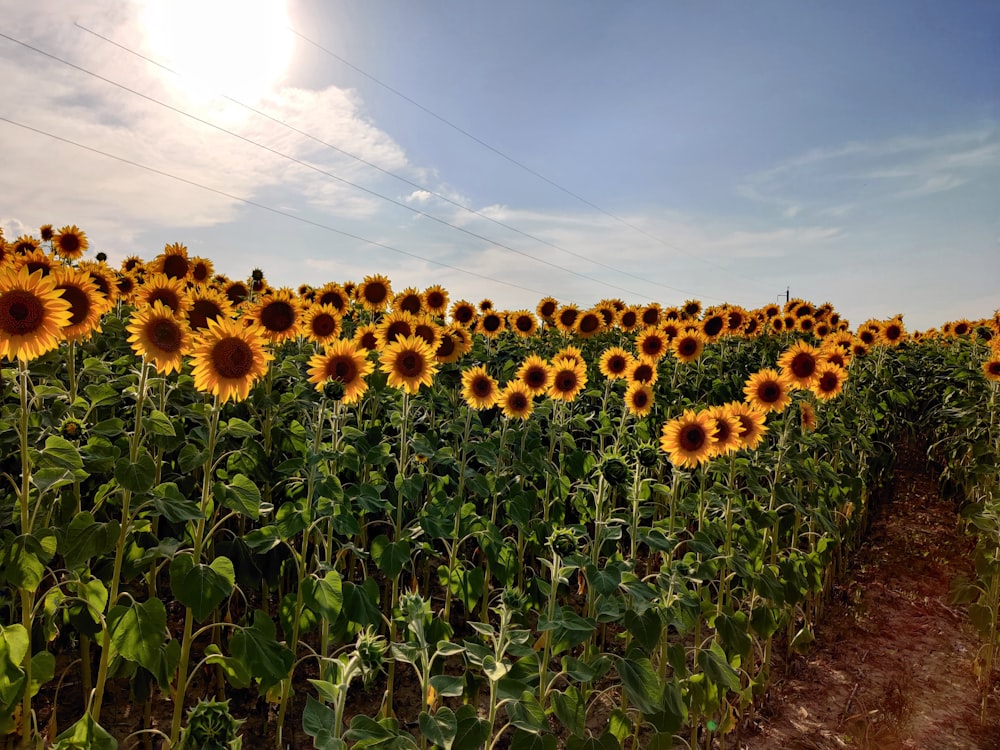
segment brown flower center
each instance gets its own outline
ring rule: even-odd
[[[837,390],[840,381],[838,377],[835,373],[827,371],[820,378],[818,386],[819,390],[825,393],[831,393]]]
[[[406,295],[400,302],[399,309],[414,314],[419,313],[422,307],[422,301],[418,295]]]
[[[562,393],[568,393],[573,391],[577,386],[578,380],[575,372],[566,370],[561,372],[556,375],[554,382],[556,390]]]
[[[708,336],[713,337],[719,335],[722,331],[725,325],[725,319],[721,316],[717,315],[708,319],[705,323],[703,329]]]
[[[339,357],[327,363],[327,374],[329,378],[346,384],[351,382],[357,377],[358,371],[356,364],[352,358],[348,357]]]
[[[633,380],[641,382],[650,382],[653,377],[653,368],[649,365],[644,363],[637,366],[633,372]]]
[[[0,296],[0,330],[9,335],[25,335],[31,333],[41,326],[44,316],[44,306],[36,296],[24,290],[12,290]]]
[[[807,352],[801,352],[793,358],[791,365],[791,370],[797,378],[809,378],[815,373],[817,364],[813,355]]]
[[[90,299],[85,291],[76,286],[70,285],[56,287],[63,291],[62,298],[70,304],[70,310],[71,316],[68,325],[73,326],[79,325],[86,320],[91,308]]]
[[[527,409],[529,401],[526,395],[518,390],[509,395],[507,405],[510,410],[515,413],[523,412]]]
[[[225,293],[228,299],[234,304],[238,304],[244,300],[249,296],[249,291],[245,285],[241,282],[237,282],[232,284],[226,289]]]
[[[292,306],[287,302],[276,300],[265,305],[262,309],[260,315],[260,322],[267,330],[277,333],[281,333],[286,331],[293,327],[295,323],[295,312]]]
[[[757,392],[758,398],[761,402],[768,404],[776,403],[781,399],[783,391],[779,383],[772,381],[767,381],[760,385]]]
[[[643,342],[642,347],[643,353],[650,356],[654,356],[659,354],[663,351],[665,342],[657,336],[649,336]]]
[[[181,279],[186,278],[190,269],[190,262],[182,255],[177,254],[167,255],[163,262],[163,272],[167,277]]]
[[[200,329],[207,328],[207,324],[208,320],[216,320],[222,316],[222,311],[216,303],[206,299],[198,299],[193,305],[188,315],[189,323],[193,329]]]
[[[363,295],[365,300],[371,304],[377,305],[383,303],[387,297],[388,291],[385,285],[380,282],[371,282],[365,285]]]
[[[157,348],[166,353],[172,353],[178,350],[181,344],[181,337],[179,328],[176,322],[161,318],[153,321],[148,331],[149,337],[152,344]]]
[[[697,352],[698,342],[693,338],[687,337],[680,340],[677,346],[677,350],[680,355],[684,357],[688,357],[692,356]]]
[[[415,335],[421,338],[429,344],[433,344],[436,338],[435,330],[432,326],[425,324],[419,324],[414,327],[414,335]]]
[[[230,379],[239,379],[248,375],[253,368],[254,358],[253,350],[247,342],[237,337],[228,337],[220,340],[212,348],[211,356],[214,368],[220,377]]]
[[[313,335],[319,338],[328,337],[337,331],[337,321],[332,315],[326,314],[321,314],[314,317],[311,324]]]
[[[485,398],[490,396],[493,391],[493,385],[489,378],[480,376],[474,379],[472,383],[472,392],[479,398]]]
[[[405,377],[410,378],[418,377],[423,373],[424,367],[424,360],[417,352],[407,351],[402,354],[397,360],[397,371]]]
[[[702,448],[706,441],[707,437],[704,429],[698,424],[687,426],[680,431],[679,438],[679,444],[684,451],[691,452],[697,452]]]
[[[489,314],[484,317],[482,322],[483,330],[490,332],[495,332],[499,330],[501,326],[501,320],[499,316],[495,314]]]
[[[453,338],[450,334],[446,334],[442,338],[440,343],[436,351],[436,356],[440,358],[446,358],[453,354],[456,348],[455,340]]]
[[[178,296],[173,290],[166,288],[160,288],[152,291],[149,295],[146,301],[152,307],[157,300],[161,302],[172,310],[176,314],[180,307],[180,300]]]
[[[71,255],[77,253],[80,249],[81,245],[80,238],[76,235],[72,233],[60,234],[58,240],[58,244],[60,251],[64,254]]]
[[[607,368],[613,374],[619,374],[623,373],[627,370],[628,364],[627,360],[621,355],[615,355],[608,359]]]
[[[592,333],[598,330],[600,323],[598,316],[587,313],[581,320],[579,329],[581,333]]]
[[[516,329],[521,332],[526,333],[530,332],[533,327],[533,320],[528,316],[523,315],[517,317],[515,324]]]

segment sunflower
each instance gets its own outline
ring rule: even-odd
[[[260,326],[262,335],[270,342],[277,343],[294,338],[300,333],[302,315],[301,304],[290,289],[280,288],[271,295],[264,297],[247,312],[248,317]]]
[[[785,325],[784,320],[780,315],[768,318],[769,322],[769,327],[773,333],[781,333],[785,329]]]
[[[435,354],[435,358],[438,363],[443,364],[455,362],[459,360],[463,354],[458,337],[452,328],[448,328],[442,332]]]
[[[308,364],[309,382],[313,383],[318,391],[322,392],[325,384],[329,381],[340,382],[344,387],[343,403],[352,404],[359,400],[368,388],[365,378],[374,370],[374,363],[367,359],[367,351],[352,341],[344,339],[338,339],[327,345],[323,352],[318,352],[311,357]]]
[[[672,340],[671,345],[674,355],[680,362],[691,362],[699,358],[704,351],[705,341],[705,337],[699,328],[687,328],[682,333]]]
[[[116,294],[117,298],[126,304],[131,304],[134,302],[138,288],[138,283],[136,278],[131,272],[118,272],[114,282],[116,289]]]
[[[114,305],[119,296],[118,286],[116,282],[116,272],[104,262],[84,261],[78,264],[78,268],[86,272],[93,280],[98,290],[104,297],[107,301],[110,307]]]
[[[557,312],[555,319],[555,325],[562,333],[572,333],[577,319],[580,313],[579,309],[573,305],[563,305]]]
[[[129,273],[146,273],[146,264],[138,255],[130,255],[123,260],[121,266],[121,271]]]
[[[887,322],[882,329],[881,334],[882,343],[891,346],[897,346],[906,340],[906,333],[901,319],[897,318]]]
[[[815,382],[819,365],[823,363],[823,356],[820,350],[800,340],[783,352],[778,359],[777,363],[785,377],[797,388],[807,389]]]
[[[742,430],[739,435],[740,448],[755,449],[763,439],[764,434],[768,431],[766,424],[766,413],[755,408],[744,402],[729,402],[726,406],[730,414],[738,419]]]
[[[839,347],[834,346],[829,348],[824,348],[823,353],[824,361],[838,366],[845,369],[849,366],[851,355]]]
[[[550,296],[542,298],[536,307],[536,311],[542,320],[549,324],[555,324],[555,317],[559,307],[559,302],[553,297]]]
[[[434,349],[422,339],[416,336],[402,337],[387,345],[382,351],[379,358],[381,368],[388,376],[388,382],[390,386],[403,389],[410,394],[416,394],[422,385],[430,386],[438,368],[434,355]]]
[[[186,322],[160,301],[156,301],[152,306],[144,306],[132,314],[127,330],[130,334],[128,341],[136,354],[152,362],[158,373],[166,375],[181,370],[184,356],[191,349],[191,332]]]
[[[817,416],[812,403],[807,400],[803,400],[799,402],[800,423],[803,431],[808,432],[815,431],[817,424]]]
[[[812,305],[804,301],[797,301],[793,300],[794,306],[789,310],[798,318],[802,318],[808,316],[812,316],[814,312],[814,309]]]
[[[486,309],[480,316],[476,327],[476,331],[489,339],[497,338],[506,328],[506,321],[503,315],[491,309]]]
[[[393,296],[392,305],[394,310],[407,312],[413,315],[417,315],[425,310],[425,302],[422,293],[414,287],[409,287]]]
[[[586,369],[582,362],[567,358],[559,357],[552,361],[552,379],[548,389],[548,395],[552,398],[569,402],[574,400],[586,385],[587,381]]]
[[[629,307],[622,311],[618,317],[618,325],[624,332],[630,332],[636,329],[640,325],[639,310],[634,307]]]
[[[810,315],[806,315],[797,318],[796,328],[800,332],[807,335],[813,333],[816,327],[816,322],[814,317]]]
[[[372,312],[379,312],[385,309],[386,305],[392,298],[391,284],[388,278],[380,274],[373,274],[365,277],[357,291],[357,298],[364,308]]]
[[[986,379],[992,382],[996,382],[1000,381],[1000,352],[994,351],[991,357],[984,361],[982,369]]]
[[[29,235],[21,235],[8,245],[12,253],[16,255],[24,255],[41,249],[41,245],[37,239]]]
[[[509,325],[511,329],[518,337],[525,338],[533,336],[538,331],[538,321],[534,314],[527,310],[519,310],[509,313],[508,318]]]
[[[629,352],[621,347],[614,346],[604,351],[601,356],[599,362],[599,367],[600,371],[607,379],[612,380],[624,379],[630,365],[635,361],[635,357]]]
[[[653,391],[650,385],[642,382],[634,381],[629,384],[624,394],[624,400],[625,406],[629,413],[641,418],[647,416],[651,411],[654,404],[654,398]]]
[[[526,384],[518,380],[511,380],[499,394],[498,403],[505,417],[509,419],[516,419],[527,420],[533,411],[534,405],[531,392]]]
[[[555,353],[556,354],[552,357],[553,361],[558,358],[570,359],[583,366],[586,367],[586,363],[584,359],[582,351],[579,347],[572,345],[567,345]]]
[[[824,363],[817,369],[817,379],[810,388],[817,397],[823,400],[830,400],[839,395],[847,378],[847,371],[831,363]]]
[[[335,310],[338,316],[344,316],[347,312],[350,302],[350,297],[340,285],[335,282],[329,282],[315,291],[314,300],[314,304],[330,306]]]
[[[273,355],[265,349],[266,338],[257,325],[246,326],[243,321],[227,319],[221,321],[209,320],[207,329],[201,332],[194,346],[192,358],[195,389],[215,395],[222,402],[246,399],[254,383],[266,373]]]
[[[439,317],[444,317],[448,311],[449,296],[447,291],[440,285],[435,284],[425,289],[423,293],[423,297],[426,310],[429,314]]]
[[[199,285],[188,290],[186,294],[187,298],[187,316],[190,327],[195,331],[207,328],[208,320],[218,320],[231,317],[233,313],[232,306],[224,294],[207,286]]]
[[[829,335],[833,330],[829,323],[825,321],[821,321],[817,320],[813,329],[813,332],[818,339],[823,339]]]
[[[593,309],[580,313],[575,321],[573,328],[575,332],[580,338],[585,339],[591,338],[601,332],[604,328],[603,319],[598,311]]]
[[[53,248],[60,258],[67,260],[78,260],[88,248],[89,244],[85,233],[74,225],[61,227],[53,237]]]
[[[321,304],[314,304],[309,307],[303,318],[303,329],[307,338],[316,344],[323,345],[329,345],[339,338],[341,331],[341,316],[333,306]]]
[[[465,370],[462,374],[462,397],[470,409],[479,410],[490,408],[497,403],[499,396],[499,388],[496,380],[489,375],[485,366],[481,365]]]
[[[369,323],[356,327],[352,340],[360,347],[370,352],[378,349],[379,342],[377,330],[377,325]]]
[[[470,327],[476,323],[478,316],[478,312],[473,304],[465,300],[461,300],[454,303],[451,308],[451,317],[454,322],[466,327]]]
[[[655,363],[646,362],[640,359],[630,364],[626,371],[626,378],[630,383],[635,382],[641,382],[649,384],[656,382],[658,375],[658,371]]]
[[[709,416],[715,420],[717,429],[716,440],[713,446],[714,456],[720,456],[735,452],[742,447],[741,436],[744,430],[742,420],[731,411],[727,405],[709,407],[706,411]]]
[[[716,308],[706,310],[705,317],[701,320],[700,327],[708,342],[714,342],[727,332],[727,319],[726,314]]]
[[[153,260],[150,265],[150,270],[155,273],[161,273],[169,278],[185,280],[191,274],[192,264],[188,257],[188,250],[185,245],[178,243],[165,245],[164,251]]]
[[[53,255],[38,249],[16,256],[15,261],[18,266],[22,266],[28,269],[29,274],[33,274],[37,271],[41,271],[44,275],[48,275],[56,266],[60,265],[59,260]]]
[[[44,242],[48,242],[52,241],[55,235],[55,231],[51,224],[43,224],[39,230],[39,237]]]
[[[55,269],[51,275],[55,283],[56,290],[61,290],[63,299],[70,304],[71,318],[61,332],[67,341],[81,341],[89,338],[91,334],[101,330],[100,321],[103,314],[112,307],[98,289],[91,276],[85,271],[68,266],[60,266]]]
[[[62,330],[71,320],[70,303],[62,298],[60,293],[55,287],[55,281],[39,272],[29,274],[28,269],[23,266],[18,269],[8,268],[0,272],[0,357],[17,358],[27,362],[57,347],[62,339]]]
[[[667,320],[660,324],[659,329],[665,337],[669,345],[681,334],[683,329],[680,321],[672,320]]]
[[[761,311],[766,318],[771,319],[780,316],[782,311],[780,306],[772,303],[765,306]]]
[[[743,329],[743,336],[748,339],[760,336],[763,332],[765,327],[764,322],[767,319],[761,314],[749,314],[745,322]]]
[[[731,335],[741,335],[743,331],[749,316],[746,310],[738,306],[730,306],[726,308],[726,332]]]
[[[668,454],[669,459],[674,466],[695,468],[712,457],[718,429],[716,421],[706,412],[698,412],[688,409],[680,416],[665,423],[663,427],[660,441],[661,449]]]
[[[412,314],[404,311],[395,310],[385,315],[377,324],[378,348],[383,349],[390,343],[404,337],[413,336],[416,319]]]
[[[447,329],[455,339],[460,351],[460,356],[467,354],[473,348],[473,340],[471,332],[466,328],[453,322]]]
[[[785,375],[772,368],[765,368],[753,374],[746,382],[744,390],[747,403],[760,411],[781,413],[791,402],[791,392],[793,385]]]
[[[597,305],[594,309],[601,316],[604,330],[611,328],[616,325],[620,311],[617,305],[621,300],[604,300]],[[621,303],[623,307],[624,310],[624,303]]]
[[[176,278],[171,278],[162,273],[155,273],[147,278],[145,282],[140,286],[137,295],[137,303],[151,305],[157,301],[161,301],[179,315],[186,315],[189,303],[185,290],[184,281]]]
[[[639,359],[654,364],[665,356],[670,347],[669,338],[659,328],[645,328],[637,336],[635,342]]]
[[[539,395],[546,392],[552,381],[553,372],[551,366],[540,356],[532,354],[525,359],[516,372],[516,376],[519,381],[524,383],[532,395]]]
[[[658,326],[661,321],[661,306],[657,303],[651,303],[640,310],[639,323],[646,328]]]
[[[691,299],[685,302],[681,309],[686,319],[693,320],[698,318],[702,310],[702,303],[698,300]]]
[[[415,318],[414,323],[413,334],[425,340],[432,348],[436,349],[441,337],[442,329],[429,314],[423,313]]]
[[[250,297],[250,290],[248,286],[245,282],[238,280],[233,280],[224,286],[223,291],[225,295],[233,305],[238,305],[242,303]]]
[[[190,259],[191,270],[189,275],[191,281],[197,284],[208,284],[214,275],[214,266],[211,260],[201,257],[194,257]]]
[[[861,358],[867,355],[869,350],[869,347],[859,340],[854,340],[851,346],[850,353],[852,359]]]

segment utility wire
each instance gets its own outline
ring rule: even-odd
[[[218,93],[220,97],[257,115],[273,122],[314,142],[344,155],[416,189],[423,191],[459,209],[527,238],[585,261],[622,275],[683,294],[694,294],[684,290],[635,274],[568,249],[492,217],[478,210],[471,208],[428,187],[413,181],[395,172],[386,169],[366,159],[285,122],[261,110],[236,99],[223,93]],[[79,23],[74,23],[79,29],[96,37],[181,79],[187,78],[183,74],[123,44]]]
[[[764,282],[736,271],[726,266],[705,258],[695,255],[611,212],[549,178],[483,140],[441,115],[415,100],[291,27],[287,27],[290,32],[305,42],[414,106],[493,153],[556,189],[608,217],[621,224],[662,245],[682,254],[763,286]]]
[[[262,150],[337,181],[423,217],[499,248],[504,249],[531,260],[583,279],[592,283],[596,283],[639,298],[645,296],[640,293],[608,282],[593,278],[577,271],[559,265],[496,241],[465,228],[450,223],[445,220],[375,191],[357,184],[303,160],[272,148],[148,95],[17,39],[0,32],[0,37],[13,42],[23,47],[155,104]]]
[[[412,258],[478,278],[536,294],[547,296],[544,292],[465,269],[455,265],[436,260],[352,233],[249,199],[165,171],[73,140],[6,117],[0,114],[0,121],[113,160],[204,190],[289,219]]]

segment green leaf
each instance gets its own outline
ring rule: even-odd
[[[608,721],[609,732],[617,738],[622,743],[626,738],[632,734],[634,726],[627,713],[619,708],[617,708],[612,711]]]
[[[142,493],[152,489],[155,480],[156,469],[153,459],[147,452],[143,452],[134,464],[126,457],[122,457],[116,462],[114,470],[114,477],[120,486],[134,493]]]
[[[529,691],[523,691],[520,699],[507,705],[507,710],[510,724],[515,727],[530,732],[539,733],[549,728],[543,709],[535,696]]]
[[[518,729],[513,736],[510,746],[511,750],[556,750],[557,746],[557,740],[555,736],[551,734],[541,734],[520,729]]]
[[[738,691],[740,686],[739,674],[728,662],[724,653],[718,643],[713,642],[710,648],[701,650],[698,655],[698,661],[703,671],[713,683],[729,690]]]
[[[394,719],[384,719],[378,722],[364,715],[358,714],[352,718],[349,729],[344,735],[345,740],[356,742],[352,747],[361,750],[368,748],[378,748],[378,750],[415,750],[419,747],[412,736],[400,729],[398,721]]]
[[[248,422],[238,417],[232,417],[225,425],[222,430],[222,434],[231,436],[239,439],[243,439],[253,437],[258,434],[258,430]]]
[[[586,738],[574,735],[566,739],[566,750],[621,750],[621,745],[618,739],[610,732],[609,731],[597,738],[591,737]]]
[[[463,694],[465,687],[465,677],[440,674],[432,676],[429,680],[429,683],[440,697],[457,697]]]
[[[584,735],[585,731],[586,708],[584,699],[577,687],[570,685],[564,692],[555,691],[551,694],[552,708],[557,718],[573,735]]]
[[[235,580],[235,574],[232,563],[229,559],[223,556],[216,557],[210,565],[194,564],[193,556],[186,553],[177,556],[172,562],[170,568],[171,588],[176,599],[191,609],[196,619],[200,622],[205,620],[216,606],[232,593]]]
[[[648,656],[659,643],[663,627],[663,621],[658,611],[654,609],[649,609],[639,615],[634,610],[626,610],[624,617],[624,624],[634,639],[633,643],[641,649]]]
[[[259,681],[259,691],[262,696],[272,687],[288,676],[294,660],[294,655],[289,649],[277,642],[275,625],[263,610],[255,610],[252,627],[242,627],[237,629],[230,641],[230,649],[232,656],[243,662],[249,673],[254,675]]]
[[[623,690],[631,702],[643,713],[650,714],[658,710],[662,693],[657,675],[653,669],[649,658],[617,658],[616,663],[617,670],[621,681]]]
[[[297,600],[297,594],[289,592],[282,599],[279,606],[279,622],[287,641],[291,641],[293,636],[295,621],[295,613],[298,605]],[[303,607],[298,624],[300,636],[311,631],[318,623],[319,619],[315,613],[307,607]]]
[[[382,624],[382,612],[379,606],[377,585],[373,578],[368,578],[362,586],[349,582],[343,582],[344,605],[342,610],[350,622],[359,626],[372,625],[378,626]]]
[[[253,678],[246,666],[240,659],[223,655],[215,644],[210,644],[205,648],[206,663],[218,665],[224,673],[229,684],[238,689],[245,689],[251,685]],[[171,643],[178,643],[174,639]]]
[[[261,507],[261,494],[259,489],[253,481],[243,474],[237,474],[228,485],[216,484],[216,493],[221,496],[223,505],[242,514],[254,520],[259,519]],[[219,487],[225,488],[220,492]]]
[[[170,418],[164,412],[154,409],[143,418],[143,426],[144,430],[152,434],[173,437],[177,435],[173,424]]]
[[[389,542],[387,536],[383,534],[373,539],[370,545],[372,559],[383,573],[389,578],[394,578],[400,573],[404,566],[410,559],[410,546],[408,541],[404,539],[396,542]]]
[[[425,738],[435,745],[446,750],[451,750],[457,731],[458,722],[454,712],[447,707],[441,707],[433,716],[425,711],[421,711],[418,718],[419,727]]]
[[[83,469],[83,460],[76,445],[59,435],[51,435],[46,439],[44,448],[39,458],[37,468],[58,468],[70,470]]]
[[[50,750],[117,750],[118,744],[116,740],[94,720],[90,714],[86,713],[83,717],[63,732],[57,736],[56,741]]]
[[[457,750],[479,750],[489,738],[492,730],[487,720],[478,716],[475,706],[468,704],[463,704],[455,712],[457,723],[456,731],[452,746]]]
[[[191,520],[200,520],[203,516],[199,500],[185,496],[174,482],[166,482],[158,485],[153,489],[152,500],[157,513],[172,523],[181,523]]]
[[[141,603],[133,603],[129,606],[114,606],[108,615],[108,625],[112,644],[116,652],[125,658],[155,673],[160,660],[160,648],[166,639],[166,610],[162,601],[156,597]]]
[[[336,571],[328,571],[322,579],[308,578],[302,581],[304,601],[308,607],[331,623],[336,620],[343,608],[344,598],[342,579]]]
[[[178,455],[178,468],[182,473],[187,474],[203,466],[207,458],[207,451],[199,450],[193,443],[187,443],[181,449]]]
[[[333,732],[335,720],[335,712],[330,708],[309,695],[303,713],[303,729],[307,735],[313,738],[313,746],[319,750],[336,750],[338,746],[333,736]]]
[[[742,612],[737,612],[733,616],[721,615],[716,618],[715,626],[722,641],[729,651],[740,655],[745,659],[749,658],[753,643],[748,631],[748,624],[746,614]]]
[[[78,568],[95,556],[106,554],[115,548],[120,531],[119,522],[115,520],[104,523],[97,523],[92,513],[85,511],[74,516],[63,533],[59,545],[66,567],[70,569]]]
[[[15,537],[0,554],[0,566],[2,566],[2,576],[15,587],[31,591],[36,591],[44,576],[45,566],[52,558],[57,548],[57,542],[54,532],[49,529],[40,529],[31,534]]]

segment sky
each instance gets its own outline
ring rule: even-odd
[[[130,254],[152,260],[168,243],[181,243],[234,279],[260,268],[275,288],[388,275],[395,289],[443,284],[454,300],[490,298],[501,309],[533,309],[544,295],[585,307],[607,298],[669,306],[691,299],[755,308],[790,296],[834,305],[853,325],[902,313],[907,328],[920,331],[951,320],[988,317],[1000,304],[1000,2],[893,0],[712,2],[557,0],[423,0],[90,0],[0,0],[0,224],[8,241],[46,225],[78,225],[115,266]]]

